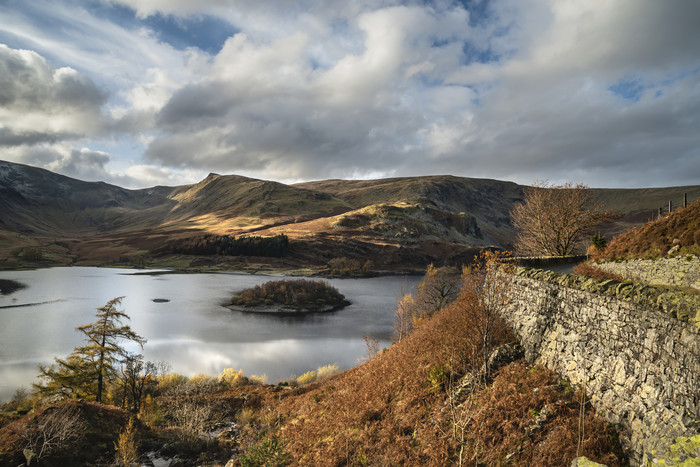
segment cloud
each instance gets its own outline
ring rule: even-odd
[[[205,167],[228,172],[233,171],[278,178],[318,178],[328,174],[391,172],[402,165],[417,144],[418,132],[424,123],[425,113],[445,112],[441,104],[438,108],[426,101],[430,93],[439,94],[447,107],[453,107],[457,97],[467,102],[472,93],[469,89],[451,86],[438,91],[422,89],[424,80],[439,79],[441,73],[455,65],[454,49],[459,48],[459,39],[470,32],[464,25],[467,14],[461,8],[438,14],[415,7],[393,7],[361,15],[357,20],[359,28],[365,32],[365,41],[359,53],[348,53],[331,66],[316,67],[310,50],[313,42],[307,33],[298,33],[269,42],[259,41],[241,33],[230,38],[212,62],[208,79],[177,90],[158,116],[158,124],[163,134],[152,142],[145,154],[147,160],[172,167]]]
[[[132,189],[151,187],[158,185],[167,186],[174,186],[187,184],[195,180],[200,180],[207,174],[200,171],[188,170],[176,170],[144,164],[129,164],[124,170],[119,170],[113,156],[106,152],[87,148],[89,147],[75,148],[65,143],[57,144],[43,144],[32,146],[24,146],[11,148],[4,152],[3,159],[39,167],[73,178],[86,181],[101,181]]]
[[[0,146],[13,146],[43,142],[54,142],[75,137],[99,130],[101,118],[101,107],[107,98],[95,85],[92,81],[70,68],[53,68],[37,53],[25,50],[14,50],[0,43]]]
[[[594,186],[652,186],[700,183],[700,85],[700,4],[693,0],[613,0],[599,3],[582,0],[494,0],[478,2],[400,0],[336,2],[305,0],[275,2],[206,0],[201,2],[152,0],[105,0],[106,11],[130,18],[128,22],[66,0],[52,4],[41,0],[0,11],[6,20],[1,29],[37,52],[6,48],[5,67],[22,66],[32,78],[24,81],[5,71],[0,97],[14,107],[0,108],[0,145],[17,151],[57,149],[63,158],[76,147],[105,147],[104,138],[138,140],[145,148],[142,155],[112,153],[103,170],[115,180],[119,172],[126,180],[174,180],[212,171],[286,180],[445,173],[506,179],[527,183],[537,179],[582,181]],[[189,24],[198,17],[215,17],[235,31],[226,41],[203,49],[172,46],[162,41],[161,25]],[[48,14],[60,28],[43,27],[35,18]],[[127,162],[139,168],[126,173]],[[60,144],[72,142],[70,151]]]

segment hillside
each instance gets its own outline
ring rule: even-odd
[[[195,267],[218,267],[257,270],[261,268],[319,268],[335,257],[372,258],[380,269],[422,269],[429,263],[460,264],[471,259],[475,251],[486,246],[510,247],[515,235],[509,215],[514,203],[522,198],[522,186],[509,182],[448,176],[407,177],[376,180],[328,180],[290,185],[233,175],[212,174],[194,185],[129,190],[99,182],[83,182],[29,166],[0,161],[0,259],[4,267],[35,266],[60,264]],[[233,257],[201,258],[173,254],[180,242],[187,241],[204,233],[239,236],[244,235],[269,236],[284,234],[290,238],[290,252],[282,259],[276,260]],[[691,201],[700,197],[700,186],[630,190],[596,189],[593,194],[610,208],[619,210],[624,217],[600,229],[608,237],[646,221],[671,200],[680,201],[685,192]]]
[[[630,230],[612,239],[603,251],[596,254],[596,259],[656,258],[666,256],[673,247],[680,254],[693,253],[698,254],[700,242],[700,199],[685,208],[678,209],[666,216]]]

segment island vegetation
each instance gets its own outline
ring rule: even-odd
[[[8,295],[26,287],[26,285],[17,281],[6,279],[0,279],[0,295]]]
[[[248,311],[308,312],[331,311],[350,305],[344,295],[325,281],[301,279],[285,280],[271,281],[245,290],[231,298],[230,305],[238,307],[242,307]]]

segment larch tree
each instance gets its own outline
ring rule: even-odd
[[[525,189],[523,202],[515,205],[511,212],[512,223],[519,230],[516,242],[516,248],[521,253],[533,255],[566,256],[574,253],[582,237],[603,222],[615,218],[616,214],[610,211],[602,211],[603,203],[594,201],[592,191],[586,185],[569,183],[562,185],[550,185],[545,182],[538,182]]]
[[[123,297],[119,297],[111,300],[104,306],[97,309],[95,322],[75,328],[86,336],[86,344],[78,347],[65,359],[55,358],[55,364],[48,367],[39,365],[41,383],[33,385],[40,394],[46,397],[94,398],[96,402],[102,402],[106,384],[116,378],[117,364],[128,355],[122,344],[123,340],[135,341],[142,348],[146,340],[134,332],[129,325],[122,324],[122,320],[130,318],[125,312],[117,309]]]

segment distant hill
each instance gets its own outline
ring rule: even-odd
[[[21,254],[28,248],[40,249],[45,262],[63,264],[143,264],[156,259],[171,258],[178,242],[203,233],[270,236],[283,233],[290,238],[291,252],[278,266],[284,268],[323,264],[337,256],[372,258],[378,267],[423,267],[430,262],[458,264],[469,260],[478,249],[487,246],[510,247],[514,234],[509,215],[514,203],[521,199],[524,187],[511,182],[450,176],[409,177],[374,180],[328,180],[289,185],[239,176],[212,174],[194,185],[129,190],[101,182],[84,182],[30,166],[0,161],[0,261],[7,267],[18,267],[28,255]],[[700,186],[652,189],[596,189],[593,194],[609,208],[619,210],[625,217],[600,229],[609,237],[646,221],[671,200],[678,204],[686,192],[690,201],[700,197]],[[181,258],[169,265],[181,267],[211,264],[212,260]]]

